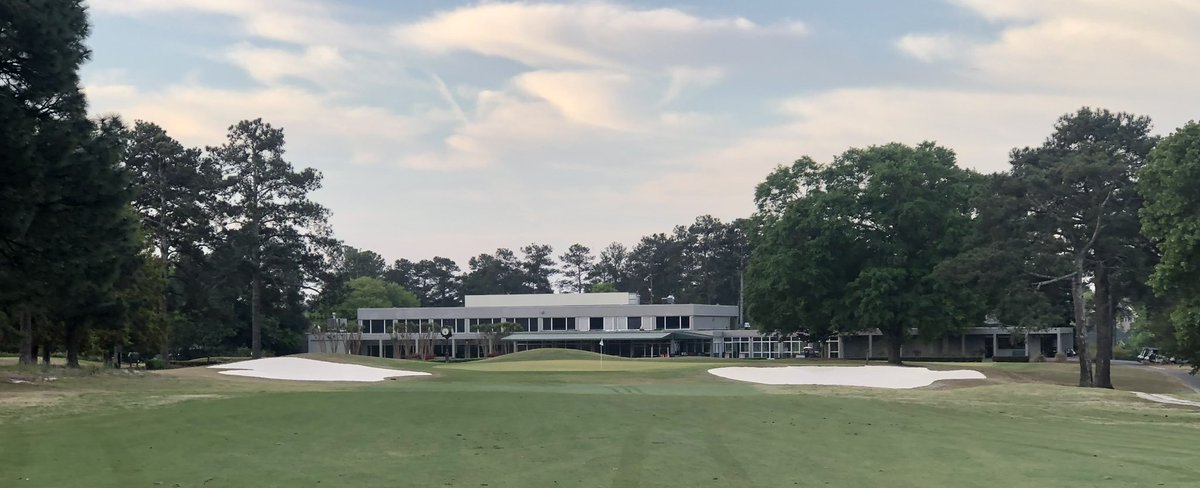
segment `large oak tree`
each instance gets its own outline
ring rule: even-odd
[[[934,278],[935,267],[961,252],[970,227],[972,197],[979,175],[956,166],[954,152],[927,142],[914,147],[895,143],[847,151],[822,168],[806,158],[774,172],[756,192],[760,225],[746,275],[746,298],[748,318],[763,332],[800,335],[818,341],[835,334],[879,329],[886,341],[888,362],[900,363],[902,346],[914,330],[924,337],[937,337],[972,324],[958,291]]]
[[[1154,291],[1170,306],[1169,320],[1173,328],[1173,335],[1166,345],[1193,365],[1193,372],[1200,368],[1200,190],[1197,186],[1200,182],[1200,123],[1192,121],[1159,142],[1151,154],[1148,163],[1139,173],[1138,190],[1146,200],[1141,215],[1144,233],[1153,239],[1161,251],[1161,261],[1155,268],[1151,281]]]

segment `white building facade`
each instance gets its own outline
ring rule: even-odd
[[[402,308],[367,308],[358,310],[359,330],[351,347],[337,331],[308,335],[308,351],[345,352],[348,347],[359,354],[379,357],[444,356],[471,358],[546,347],[572,348],[625,357],[700,356],[743,358],[787,358],[799,356],[807,343],[799,338],[766,334],[739,326],[737,306],[692,304],[640,304],[637,293],[597,293],[585,294],[467,295],[463,307]],[[1016,333],[1002,327],[977,327],[965,329],[961,334],[923,341],[919,337],[902,351],[903,358],[962,358],[1051,356],[1072,347],[1072,328]],[[886,350],[878,331],[837,337],[818,348],[823,356],[834,358],[885,358]],[[489,333],[487,324],[516,323],[516,330],[501,334]],[[446,340],[439,333],[445,327],[454,334]]]

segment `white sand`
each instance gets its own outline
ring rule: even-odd
[[[308,381],[329,381],[378,382],[392,377],[421,376],[429,375],[431,373],[391,369],[377,368],[359,365],[338,363],[291,357],[277,357],[244,361],[227,364],[208,366],[217,369],[229,369],[219,374],[272,379]]]
[[[1188,400],[1186,400],[1163,394],[1154,394],[1139,392],[1134,392],[1137,397],[1150,401],[1167,404],[1200,407],[1200,402]]]
[[[963,379],[987,379],[983,373],[973,370],[934,371],[921,367],[875,366],[787,366],[785,367],[727,367],[710,369],[708,373],[728,379],[771,385],[830,385],[906,389],[927,386],[938,380]]]

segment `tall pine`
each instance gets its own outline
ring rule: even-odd
[[[115,119],[95,124],[86,118],[85,99],[79,88],[77,70],[90,54],[83,42],[89,32],[85,9],[80,1],[11,0],[0,3],[0,97],[0,309],[19,324],[21,363],[33,363],[34,324],[64,323],[63,338],[74,364],[84,330],[108,310],[122,259],[130,257],[129,246],[135,242],[134,218],[128,211],[127,181],[119,165],[121,125]]]
[[[309,194],[321,187],[321,174],[311,167],[298,171],[284,157],[284,132],[259,119],[242,121],[230,127],[226,144],[208,148],[208,157],[223,170],[225,184],[219,205],[224,219],[224,234],[241,259],[241,269],[248,278],[250,289],[251,350],[254,357],[261,357],[264,316],[264,291],[279,299],[272,302],[278,304],[295,297],[300,288],[314,281],[323,268],[322,251],[334,244],[327,221],[329,210],[309,199]],[[271,312],[281,314],[289,311],[277,308]]]

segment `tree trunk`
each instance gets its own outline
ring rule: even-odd
[[[885,334],[885,338],[887,343],[887,363],[898,365],[902,364],[901,357],[901,348],[902,342],[900,338],[901,337]]]
[[[67,352],[67,368],[80,368],[79,359],[80,335],[79,326],[75,325],[67,324],[65,334],[65,340]]]
[[[169,333],[170,325],[167,304],[166,290],[160,298],[159,310],[161,317],[161,322],[162,332],[160,347],[160,357],[165,362],[169,361]]]
[[[162,293],[159,299],[159,306],[161,333],[160,355],[165,364],[169,360],[169,345],[170,325],[168,303],[169,286],[167,286],[169,275],[169,254],[170,250],[165,229],[165,222],[160,220],[158,231],[158,246],[161,259],[161,279]],[[165,191],[159,190],[159,218],[162,219],[167,207]],[[158,183],[164,184],[166,179],[161,161],[158,167]]]
[[[1096,374],[1094,380],[1095,387],[1112,389],[1111,376],[1111,362],[1113,351],[1113,338],[1115,325],[1112,306],[1111,287],[1109,281],[1108,269],[1101,263],[1097,269],[1095,279],[1094,302],[1095,308],[1097,343]]]
[[[51,351],[52,345],[47,341],[42,343],[42,360],[44,365],[49,366],[51,361]]]
[[[19,363],[23,365],[30,365],[34,364],[32,317],[31,311],[23,310],[17,313],[19,323],[21,339],[20,346],[20,356]]]
[[[1087,318],[1084,304],[1083,291],[1082,265],[1077,263],[1076,274],[1072,277],[1071,286],[1072,301],[1075,323],[1075,345],[1080,371],[1078,387],[1090,387],[1093,383],[1090,364],[1087,354]]]
[[[261,347],[261,325],[260,308],[261,280],[259,270],[255,269],[253,274],[252,283],[251,308],[252,320],[252,358],[260,358],[262,354]]]

